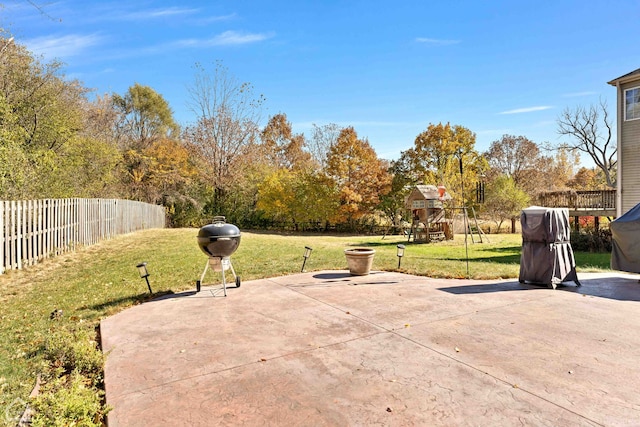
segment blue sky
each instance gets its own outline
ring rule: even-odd
[[[640,5],[639,0],[581,1],[482,1],[478,0],[328,1],[281,0],[249,1],[156,1],[16,0],[1,2],[0,26],[35,53],[64,61],[66,75],[80,80],[99,94],[114,92],[122,94],[135,83],[147,85],[166,97],[181,125],[196,120],[188,108],[187,86],[193,83],[195,62],[212,70],[219,59],[240,82],[251,82],[256,93],[266,96],[263,125],[271,114],[285,113],[296,131],[310,135],[311,125],[332,123],[354,126],[360,137],[366,137],[381,158],[396,159],[430,123],[449,122],[467,127],[477,135],[476,149],[483,151],[504,134],[523,135],[538,143],[559,141],[554,120],[566,108],[606,101],[615,116],[615,89],[605,83],[640,67],[638,52]]]

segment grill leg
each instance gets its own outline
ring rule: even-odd
[[[225,272],[228,266],[231,270],[235,279],[237,277],[229,258],[219,257],[222,277],[223,290],[225,298],[227,296],[226,289],[226,277]],[[204,281],[205,276],[209,268],[212,259],[208,259],[207,263],[199,281],[196,281],[196,291],[200,292],[201,285]]]
[[[235,280],[236,288],[239,288],[241,283],[240,280],[240,279],[237,275],[230,260],[229,261],[229,266],[233,274]]]
[[[229,266],[233,274],[234,278],[238,277],[237,276],[232,264],[230,260],[229,261]]]
[[[223,286],[224,295],[225,297],[227,296],[226,289],[226,277],[224,265],[222,259],[221,261],[221,270]]]
[[[205,268],[201,276],[200,280],[196,282],[196,291],[199,292],[200,292],[201,285],[204,281],[205,276],[207,271],[209,267],[209,261],[206,262]]]

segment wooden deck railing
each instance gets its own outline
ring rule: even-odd
[[[537,202],[540,206],[551,207],[563,207],[575,212],[583,211],[596,212],[605,212],[610,213],[616,211],[616,190],[594,190],[592,191],[569,191],[547,192],[539,194]]]
[[[87,246],[115,236],[143,229],[165,227],[165,207],[135,201],[111,199],[47,199],[24,201],[0,201],[0,275],[6,270],[21,269],[26,265],[32,265],[46,258],[52,257],[75,249],[77,245]]]

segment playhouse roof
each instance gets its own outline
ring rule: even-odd
[[[438,199],[439,195],[437,187],[433,185],[416,185],[415,188],[425,199]]]
[[[451,196],[446,192],[441,199],[438,189],[435,185],[423,185],[415,185],[409,195],[409,198],[420,196],[427,200],[450,200]]]

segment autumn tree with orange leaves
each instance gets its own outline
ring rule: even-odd
[[[390,190],[391,177],[387,171],[388,165],[378,157],[375,151],[366,139],[359,139],[353,127],[349,127],[341,130],[335,144],[330,147],[328,155],[326,172],[333,180],[339,193],[339,206],[335,220],[348,223],[350,227],[355,228],[357,220],[368,214],[373,213],[380,202],[380,197]]]
[[[264,156],[273,167],[294,170],[300,170],[309,166],[311,161],[311,154],[304,150],[305,144],[305,139],[303,134],[293,134],[291,123],[287,119],[286,114],[280,113],[270,118],[267,124],[260,134]]]

